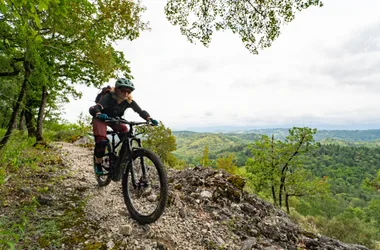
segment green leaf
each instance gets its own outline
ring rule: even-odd
[[[40,11],[44,11],[48,9],[48,5],[44,2],[40,1],[38,5],[38,10]]]
[[[7,39],[5,39],[4,42],[5,46],[8,47],[10,46],[9,40]]]
[[[41,25],[39,16],[36,14],[32,14],[32,16],[34,20],[34,21],[38,28],[41,28]]]
[[[15,248],[15,243],[13,242],[7,242],[7,243],[11,250],[14,250]]]
[[[2,14],[6,14],[8,11],[8,10],[5,4],[4,5],[4,0],[1,0],[0,7],[1,12]]]
[[[38,34],[35,38],[35,40],[37,43],[41,43],[43,40],[41,36],[39,35]]]

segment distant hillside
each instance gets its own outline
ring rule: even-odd
[[[206,146],[208,146],[209,150],[209,154],[210,158],[217,158],[221,154],[228,152],[235,152],[239,153],[243,152],[246,145],[253,143],[255,139],[259,138],[260,135],[251,133],[238,134],[236,133],[200,133],[188,131],[174,131],[173,134],[176,138],[177,145],[177,149],[174,153],[176,156],[182,159],[186,159],[200,157],[203,153]]]
[[[208,146],[210,159],[216,159],[221,156],[230,153],[235,153],[240,164],[243,164],[249,154],[246,148],[246,146],[252,143],[263,134],[270,136],[274,134],[277,139],[284,140],[288,133],[288,129],[282,128],[276,129],[257,129],[246,131],[232,133],[207,133],[188,131],[173,131],[173,135],[176,137],[177,149],[174,153],[178,158],[186,160],[188,163],[192,162],[197,165],[197,158],[201,157],[206,146]],[[378,130],[324,130],[318,131],[314,138],[317,142],[321,142],[323,144],[335,144],[347,146],[355,146],[378,147],[380,146],[380,129]]]
[[[318,130],[316,135],[313,137],[317,141],[321,141],[324,139],[338,139],[350,142],[356,142],[360,141],[365,142],[372,141],[380,138],[380,129],[373,129],[371,130]],[[285,128],[278,128],[276,129],[257,129],[240,132],[238,133],[259,134],[263,134],[270,135],[274,134],[279,139],[284,139],[288,133],[289,129]]]

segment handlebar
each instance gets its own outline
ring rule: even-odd
[[[109,117],[109,118],[104,121],[107,122],[113,123],[117,124],[120,123],[127,124],[131,126],[142,125],[150,125],[155,126],[149,121],[140,122],[128,121],[122,118],[118,117],[112,118],[114,117]]]

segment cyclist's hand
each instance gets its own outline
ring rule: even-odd
[[[101,113],[103,114],[98,114],[97,116],[100,120],[104,121],[108,119],[109,118],[107,114]]]
[[[150,121],[154,126],[157,126],[158,125],[158,121],[156,120],[151,118]]]

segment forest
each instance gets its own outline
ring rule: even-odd
[[[307,194],[295,195],[289,198],[290,213],[295,216],[300,215],[308,227],[316,227],[326,234],[348,242],[364,242],[370,244],[379,239],[380,219],[380,195],[379,191],[380,171],[380,147],[376,146],[379,139],[379,130],[361,130],[352,131],[348,130],[326,131],[321,130],[314,133],[318,141],[311,139],[313,147],[303,153],[299,158],[293,170],[301,169],[306,172],[304,177],[310,182],[316,181],[325,183],[324,188],[320,185],[309,187],[300,179],[295,179],[302,189],[312,188]],[[270,188],[265,188],[265,184],[258,188],[260,181],[259,174],[267,175],[269,170],[264,170],[269,164],[263,164],[256,166],[251,162],[256,162],[263,157],[258,155],[270,147],[259,143],[261,136],[271,139],[267,136],[274,130],[269,130],[264,133],[256,134],[251,131],[244,133],[198,133],[187,131],[174,131],[177,143],[177,150],[173,152],[175,156],[185,162],[185,166],[208,166],[218,168],[222,168],[246,177],[248,186],[251,191],[274,203]],[[286,143],[285,139],[292,129],[279,129],[273,137],[279,136],[279,143]],[[344,225],[349,225],[354,229],[348,234],[344,229]]]

